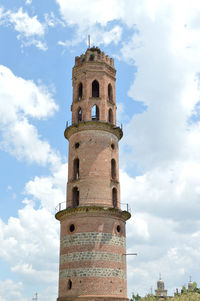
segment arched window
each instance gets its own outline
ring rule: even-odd
[[[70,291],[72,288],[72,282],[69,278],[67,286]]]
[[[97,80],[94,80],[92,83],[92,97],[99,97],[99,84]]]
[[[92,120],[99,120],[99,109],[97,105],[95,105],[92,107],[92,111],[91,114]]]
[[[89,61],[93,61],[94,59],[94,54],[92,54],[94,53],[90,54]]]
[[[111,101],[113,101],[113,93],[112,86],[110,83],[108,86],[108,99]]]
[[[83,86],[81,82],[80,82],[78,86],[78,100],[81,100],[83,95]]]
[[[73,204],[72,205],[74,209],[76,207],[79,206],[79,191],[77,187],[74,187],[72,192],[73,194]]]
[[[108,122],[113,124],[113,113],[112,109],[109,109],[108,114]]]
[[[74,171],[73,179],[75,180],[79,179],[79,160],[77,157],[74,161],[73,171]]]
[[[82,120],[82,111],[80,107],[78,110],[77,116],[78,122]]]
[[[111,162],[111,175],[112,179],[116,179],[116,163],[115,159],[112,159]]]
[[[114,208],[118,207],[117,206],[117,190],[118,189],[114,188],[112,190],[112,203]]]

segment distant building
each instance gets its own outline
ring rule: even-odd
[[[157,282],[157,289],[155,291],[156,297],[163,298],[167,297],[167,290],[165,290],[164,283],[165,282],[161,279],[161,275],[160,278]]]

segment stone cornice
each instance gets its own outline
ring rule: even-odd
[[[69,140],[70,136],[78,132],[86,130],[99,130],[109,132],[115,135],[118,139],[119,140],[122,138],[123,134],[123,132],[121,128],[109,123],[100,121],[83,121],[79,122],[66,128],[64,134],[65,138]]]
[[[110,207],[108,208],[97,206],[82,206],[84,207],[68,208],[60,211],[55,214],[56,219],[61,221],[62,220],[66,218],[68,216],[86,215],[93,216],[97,215],[100,216],[105,216],[116,217],[124,221],[128,220],[131,216],[131,214],[127,211],[123,211],[119,209]]]

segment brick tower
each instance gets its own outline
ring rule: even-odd
[[[55,217],[60,221],[61,226],[60,245],[59,296],[57,301],[87,301],[127,301],[126,266],[126,258],[125,223],[131,216],[128,210],[122,211],[120,200],[119,168],[118,157],[118,142],[123,134],[122,129],[116,125],[115,80],[116,71],[114,67],[114,61],[106,55],[97,47],[87,48],[86,53],[76,58],[72,74],[73,86],[73,101],[71,106],[72,116],[72,122],[66,126],[65,136],[69,143],[69,149],[67,195],[67,200],[63,208],[61,203]]]

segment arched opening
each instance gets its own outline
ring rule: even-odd
[[[111,162],[111,175],[112,179],[116,179],[116,163],[115,159],[112,159]]]
[[[118,189],[114,188],[112,190],[112,203],[114,208],[118,207],[117,206],[117,190]]]
[[[99,97],[99,84],[97,80],[94,80],[92,83],[92,97]]]
[[[79,160],[77,157],[74,161],[73,171],[74,171],[73,179],[75,180],[79,179]]]
[[[82,120],[82,111],[80,107],[78,110],[77,116],[78,122]]]
[[[78,86],[78,100],[81,100],[83,95],[83,86],[81,82],[80,82]]]
[[[121,230],[121,229],[120,225],[117,225],[116,229],[119,234]]]
[[[113,124],[113,113],[112,109],[109,109],[108,114],[108,122]]]
[[[73,191],[73,205],[72,203],[73,208],[79,206],[79,191],[77,187],[74,187],[72,193]]]
[[[92,120],[99,120],[99,109],[97,105],[95,105],[92,107],[92,111],[91,114]]]
[[[112,86],[110,83],[108,86],[108,99],[111,101],[113,101],[113,93]]]
[[[92,54],[94,53],[90,54],[89,61],[93,61],[94,59],[94,54]]]
[[[75,228],[74,224],[72,224],[69,226],[69,230],[71,233],[74,232]]]

